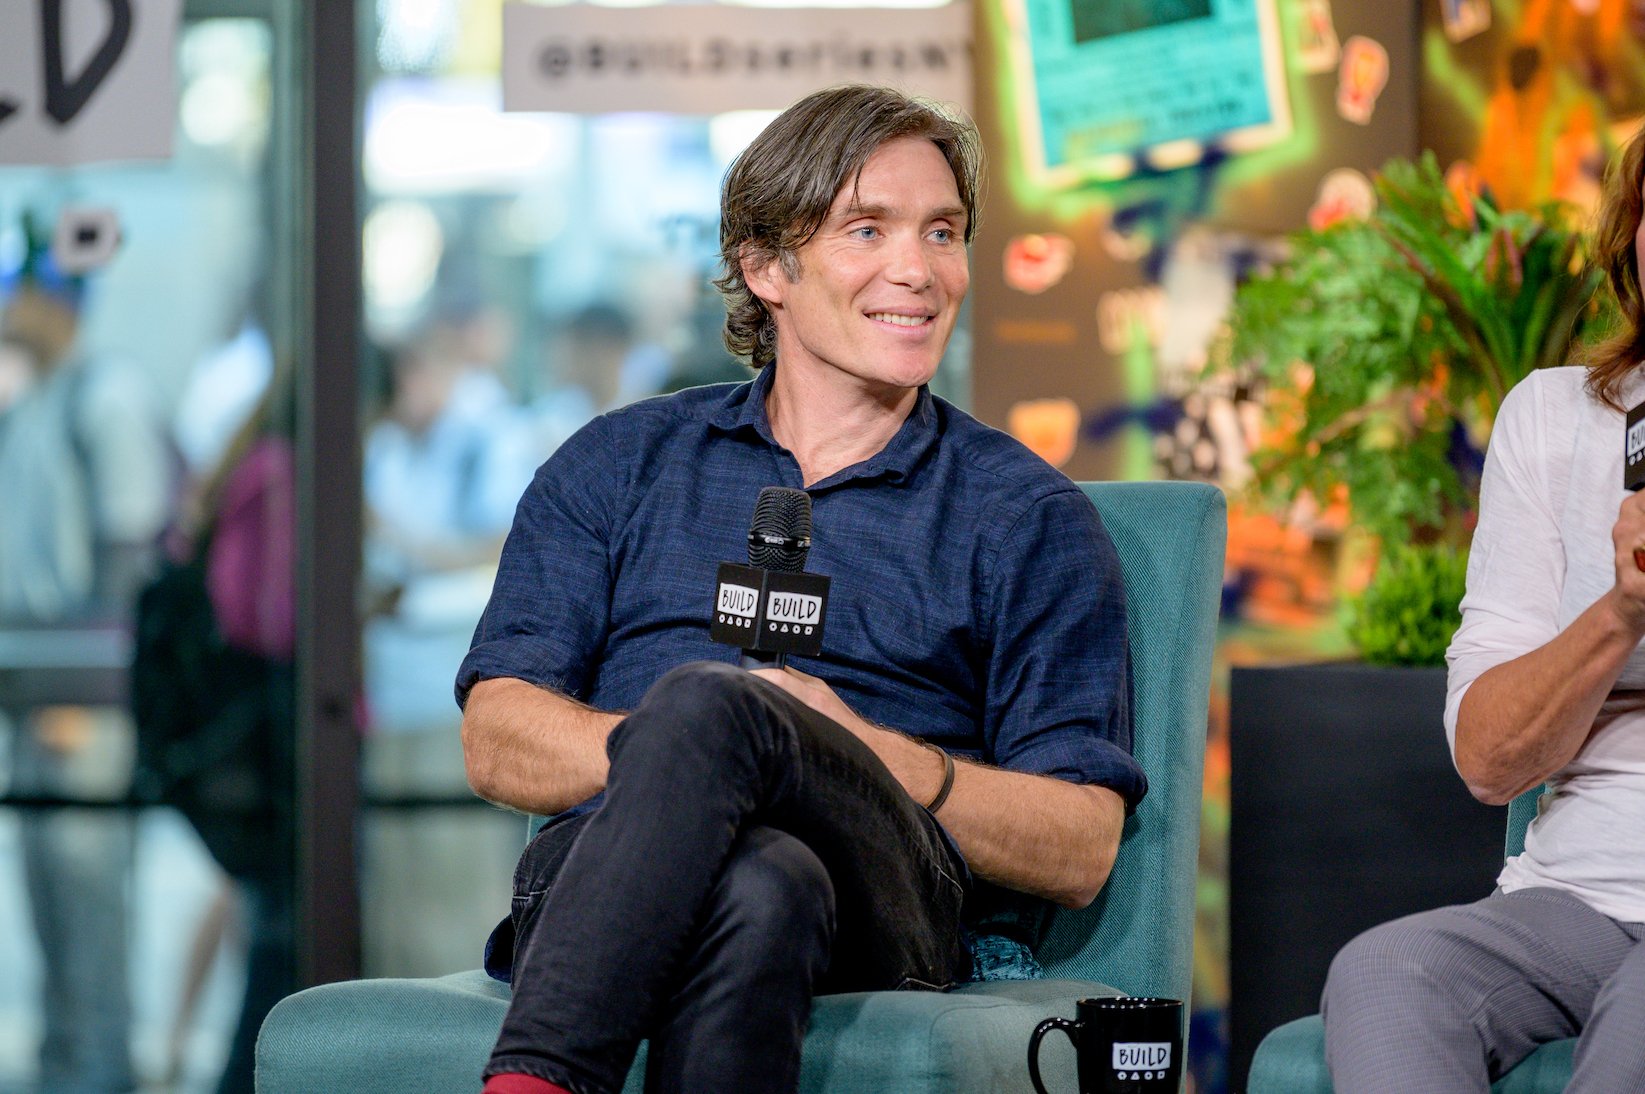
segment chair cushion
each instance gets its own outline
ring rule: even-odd
[[[911,991],[844,994],[819,998],[813,1012],[802,1061],[801,1090],[805,1094],[859,1094],[863,1091],[923,1091],[965,1094],[1030,1089],[1026,1055],[1029,1038],[1038,1022],[1052,1016],[1074,1017],[1077,998],[1120,994],[1110,987],[1089,981],[1041,980],[976,983],[945,993]],[[1048,1038],[1042,1052],[1042,1074],[1050,1090],[1076,1090],[1073,1050],[1066,1037]]]
[[[359,980],[322,985],[288,996],[273,1008],[261,1029],[256,1048],[256,1089],[263,1094],[298,1094],[321,1091],[444,1092],[475,1094],[507,1005],[508,988],[476,970],[438,978]]]
[[[507,1005],[508,989],[476,970],[439,978],[353,981],[314,987],[282,1000],[265,1022],[257,1047],[258,1094],[307,1094],[319,1090],[346,1090],[356,1094],[474,1094]],[[857,1094],[868,1089],[963,1094],[1028,1089],[1026,1053],[1029,1036],[1040,1020],[1057,1015],[1073,1017],[1077,998],[1118,994],[1104,985],[1085,981],[1021,981],[967,985],[949,993],[913,992],[852,993],[818,998],[807,1037],[801,1080],[803,1094]],[[1073,1052],[1065,1037],[1049,1037],[1042,1050],[1041,1071],[1051,1090],[1075,1090]],[[644,1049],[624,1089],[629,1094],[642,1090]]]
[[[1254,1056],[1247,1085],[1247,1094],[1334,1094],[1325,1061],[1323,1021],[1317,1014],[1278,1026],[1263,1039]],[[1570,1080],[1576,1039],[1567,1039],[1543,1045],[1492,1086],[1493,1094],[1560,1094]]]
[[[1543,1044],[1492,1087],[1493,1094],[1556,1094],[1565,1090],[1572,1076],[1574,1053],[1578,1041],[1574,1038]]]
[[[1333,1089],[1325,1063],[1323,1023],[1317,1014],[1281,1025],[1268,1033],[1262,1040],[1253,1057],[1246,1088],[1248,1094],[1333,1094]]]

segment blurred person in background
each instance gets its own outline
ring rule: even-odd
[[[172,1075],[181,1071],[181,1046],[211,958],[232,922],[245,927],[246,977],[239,1018],[218,1088],[219,1094],[252,1094],[256,1032],[273,1004],[296,988],[293,949],[295,802],[294,701],[295,593],[295,392],[289,367],[278,370],[246,420],[228,441],[217,465],[192,491],[165,569],[140,595],[132,688],[144,774],[155,778],[152,791],[187,816],[223,873],[222,888],[197,930],[174,1035]]]
[[[217,470],[239,430],[257,410],[274,373],[274,356],[262,302],[269,289],[258,276],[243,290],[243,306],[230,310],[231,319],[220,342],[194,362],[186,376],[172,416],[172,433],[190,475],[203,480]]]
[[[436,678],[460,661],[489,589],[490,579],[518,497],[535,466],[526,467],[520,454],[518,409],[493,371],[471,364],[458,328],[440,321],[393,351],[389,367],[390,388],[384,414],[368,429],[364,454],[364,491],[367,510],[366,569],[376,615],[367,628],[367,692],[374,725],[389,732],[421,730],[450,720],[449,698],[430,676],[430,664],[437,664]]]
[[[657,394],[671,394],[688,388],[720,383],[737,383],[747,379],[746,367],[726,349],[720,336],[724,318],[724,304],[709,285],[705,271],[700,291],[691,304],[682,325],[687,334],[683,341],[685,347],[673,363]]]
[[[543,363],[542,390],[526,409],[534,435],[532,456],[537,464],[546,459],[560,444],[594,417],[632,401],[658,393],[666,385],[673,368],[665,347],[640,338],[632,318],[612,302],[596,302],[578,310],[547,344]]]
[[[124,619],[150,564],[173,497],[170,450],[144,378],[116,359],[90,355],[79,340],[86,285],[59,270],[45,244],[26,223],[27,248],[21,267],[1,286],[0,339],[10,360],[28,365],[0,419],[0,626],[57,629]],[[129,1045],[128,900],[134,844],[134,817],[124,809],[23,809],[21,835],[26,888],[45,973],[39,1088],[44,1094],[122,1092],[135,1088]],[[133,740],[129,718],[117,708],[64,705],[3,711],[15,736],[13,795],[118,800],[131,788]]]
[[[526,409],[534,436],[534,449],[540,461],[553,453],[563,441],[598,414],[612,408],[617,401],[624,362],[634,342],[633,324],[617,307],[604,303],[591,305],[574,314],[558,337],[548,340],[542,368],[543,388]]]
[[[33,385],[35,371],[32,360],[26,352],[14,344],[0,342],[0,413],[4,413]]]
[[[460,309],[445,311],[390,355],[384,411],[367,431],[363,471],[366,508],[365,583],[371,605],[364,632],[366,703],[372,734],[364,755],[365,784],[376,795],[440,800],[466,792],[448,689],[441,685],[460,663],[484,603],[517,500],[540,458],[530,458],[521,412],[496,374],[486,337],[494,329]],[[466,922],[466,894],[484,882],[494,859],[483,850],[498,840],[498,817],[469,810],[460,816],[411,810],[372,813],[363,834],[365,967],[372,975],[436,975],[472,964],[471,935],[485,925]],[[508,847],[517,845],[518,834],[506,823]]]

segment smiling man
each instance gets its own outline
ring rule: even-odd
[[[1119,563],[1092,506],[1072,483],[1012,440],[928,393],[969,285],[967,249],[976,222],[979,146],[969,123],[891,90],[857,85],[813,94],[776,118],[727,172],[721,205],[727,345],[760,371],[746,384],[695,389],[602,415],[556,451],[523,497],[487,610],[456,682],[470,782],[487,799],[554,818],[528,847],[516,875],[514,907],[488,946],[487,967],[515,989],[487,1074],[486,1094],[619,1091],[641,1039],[650,1038],[648,1090],[794,1091],[812,997],[826,991],[944,988],[973,979],[1031,977],[1050,906],[1088,904],[1109,876],[1123,820],[1147,785],[1131,756],[1130,683]],[[810,568],[833,579],[825,653],[783,668],[744,672],[708,635],[716,564],[741,557],[756,495],[768,484],[807,490],[814,502]]]

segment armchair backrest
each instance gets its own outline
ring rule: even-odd
[[[1510,858],[1524,852],[1525,837],[1528,827],[1537,814],[1538,801],[1546,787],[1540,784],[1523,793],[1511,801],[1508,808],[1505,845],[1505,858]]]
[[[1226,504],[1222,491],[1210,485],[1178,482],[1081,483],[1096,507],[1119,555],[1127,587],[1128,626],[1134,689],[1134,754],[1151,783],[1146,797],[1124,827],[1117,861],[1107,885],[1090,908],[1058,912],[1039,955],[1049,977],[1097,980],[1133,995],[1156,995],[1188,1000],[1191,980],[1193,923],[1212,653],[1220,604],[1226,533]]]

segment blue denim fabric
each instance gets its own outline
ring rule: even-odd
[[[1018,443],[923,390],[908,420],[881,452],[810,487],[815,529],[807,568],[832,579],[823,657],[791,659],[794,667],[825,679],[859,714],[962,755],[1005,768],[1113,788],[1133,810],[1147,786],[1131,754],[1130,680],[1123,587],[1117,558],[1093,507],[1075,485]],[[746,535],[758,491],[769,484],[803,488],[799,464],[772,437],[764,402],[776,363],[750,383],[699,388],[637,404],[597,418],[563,445],[539,471],[519,505],[489,604],[456,681],[459,704],[480,678],[514,677],[558,690],[604,710],[628,711],[666,670],[696,660],[735,661],[738,652],[708,638],[717,564],[747,559]]]
[[[812,995],[820,992],[945,987],[971,972],[960,925],[966,870],[931,815],[911,801],[888,770],[856,736],[763,680],[721,663],[696,663],[670,671],[609,737],[610,789],[602,808],[546,826],[529,847],[515,878],[513,997],[487,1072],[533,1074],[583,1094],[612,1094],[621,1088],[640,1039],[651,1038],[647,1090],[733,1090],[749,1094],[794,1090]]]

